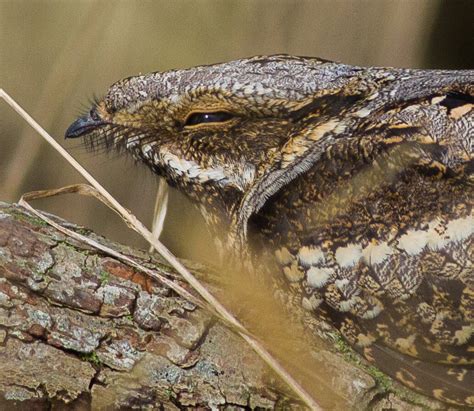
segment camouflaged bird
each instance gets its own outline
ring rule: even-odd
[[[474,406],[474,351],[472,340],[474,315],[473,230],[473,197],[474,71],[417,70],[388,68],[360,68],[319,59],[279,55],[248,58],[221,64],[129,77],[112,85],[106,96],[67,129],[66,137],[88,136],[92,144],[106,144],[127,150],[195,202],[226,252],[255,264],[265,256],[271,256],[273,277],[285,282],[285,290],[306,309],[333,324],[354,348],[384,371],[411,388],[450,403]]]

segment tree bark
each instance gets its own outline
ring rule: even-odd
[[[268,369],[244,341],[202,309],[185,300],[166,287],[128,266],[64,235],[18,206],[0,203],[0,410],[72,409],[76,410],[149,409],[304,409],[303,405],[292,397],[291,393]],[[407,391],[391,380],[389,388],[374,376],[335,353],[326,351],[317,354],[334,372],[329,377],[344,394],[344,404],[334,399],[324,399],[322,405],[329,409],[397,409],[446,408],[442,404]],[[101,242],[152,267],[177,282],[183,283],[173,271],[146,253],[99,238]],[[56,218],[61,224],[97,239],[94,233]]]

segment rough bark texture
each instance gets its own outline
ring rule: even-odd
[[[240,338],[212,318],[208,313],[179,297],[172,291],[122,263],[64,236],[18,206],[0,203],[0,409],[48,409],[104,410],[137,408],[158,409],[304,409]],[[446,408],[441,404],[408,392],[391,381],[383,379],[346,361],[341,355],[328,352],[316,354],[334,371],[331,376],[345,397],[345,404],[325,400],[325,407],[383,410],[389,408],[401,409]],[[172,271],[145,253],[100,239],[104,243],[179,281]],[[93,233],[61,221],[65,225],[97,238]]]

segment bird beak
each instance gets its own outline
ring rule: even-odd
[[[87,114],[81,117],[80,117],[69,126],[65,133],[65,138],[76,138],[81,137],[88,134],[95,129],[106,124],[106,123],[100,120],[93,119],[90,114]]]

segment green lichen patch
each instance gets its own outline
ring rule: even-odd
[[[18,221],[26,222],[30,224],[35,226],[44,227],[48,226],[48,223],[40,218],[34,215],[27,214],[16,208],[10,207],[12,208],[7,209],[8,213]]]
[[[110,280],[110,273],[106,272],[108,271],[101,270],[100,275],[100,282],[102,286],[106,285]]]
[[[368,365],[363,362],[360,355],[355,352],[346,342],[341,335],[335,333],[331,335],[334,341],[334,345],[338,352],[342,354],[346,361],[352,364],[356,365],[362,369],[368,374],[373,377],[377,385],[381,388],[383,392],[393,391],[393,382],[391,378],[381,371],[376,367],[372,365]]]
[[[390,390],[393,391],[393,383],[392,379],[377,368],[378,367],[372,366],[368,366],[363,368],[367,371],[367,373],[371,375],[377,383],[385,392]]]
[[[84,361],[86,361],[96,366],[98,366],[102,363],[101,362],[96,352],[94,350],[93,352],[81,355],[81,359]]]

